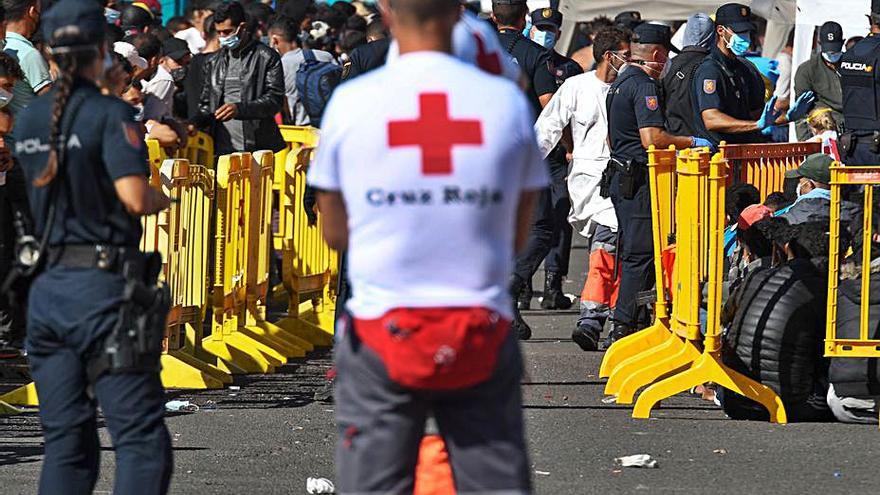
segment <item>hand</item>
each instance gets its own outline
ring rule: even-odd
[[[153,206],[152,211],[148,214],[155,214],[165,210],[169,207],[171,203],[171,199],[167,196],[161,191],[150,188],[153,195]]]
[[[789,122],[793,122],[804,118],[812,108],[816,100],[815,94],[811,91],[806,91],[799,96],[791,106],[786,116]]]
[[[761,130],[761,134],[764,136],[771,136],[775,127],[776,126],[770,126],[766,128]]]
[[[710,151],[716,151],[715,145],[710,141],[704,138],[694,136],[690,138],[692,141],[691,148],[698,148],[705,147],[710,149]]]
[[[238,113],[237,104],[228,103],[223,105],[216,110],[214,115],[216,119],[220,122],[225,122],[234,119]]]
[[[179,147],[181,141],[180,137],[173,128],[165,124],[155,122],[151,127],[147,138],[157,140],[161,147],[175,149]]]
[[[768,127],[772,126],[780,116],[781,112],[775,108],[777,99],[774,95],[765,105],[763,112],[756,123],[759,130],[763,130]]]

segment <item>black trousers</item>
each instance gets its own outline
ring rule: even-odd
[[[564,162],[560,164],[551,164],[551,184],[550,188],[553,218],[554,222],[554,235],[559,239],[552,247],[544,261],[546,271],[558,273],[563,276],[568,276],[573,229],[568,221],[568,216],[571,209],[571,202],[568,191],[567,183],[568,165]]]
[[[620,284],[617,303],[613,317],[614,321],[630,327],[638,326],[636,300],[639,292],[650,289],[654,283],[652,223],[650,193],[647,179],[641,180],[632,199],[624,199],[620,193],[619,173],[612,179],[611,190],[611,198],[615,208],[619,227],[618,231],[620,247],[619,254]]]

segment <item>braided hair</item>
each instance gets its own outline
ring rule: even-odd
[[[58,158],[60,146],[64,146],[61,125],[68,102],[73,92],[74,80],[81,70],[94,63],[99,54],[97,47],[92,49],[63,51],[58,51],[52,54],[52,59],[58,69],[58,77],[53,86],[54,96],[53,108],[49,125],[50,132],[49,145],[49,155],[46,166],[39,177],[34,179],[33,184],[37,187],[44,187],[50,184],[57,175],[59,166]]]

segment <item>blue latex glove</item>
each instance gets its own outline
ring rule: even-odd
[[[812,108],[816,100],[815,94],[811,91],[806,91],[800,95],[790,107],[790,108],[786,115],[789,122],[793,122],[804,118]]]
[[[772,135],[774,130],[775,126],[770,126],[761,130],[761,134],[764,136],[768,136]]]
[[[693,148],[708,147],[713,153],[717,150],[714,144],[710,141],[704,138],[693,136],[691,138],[692,142],[691,147]]]
[[[773,96],[765,105],[763,112],[757,122],[758,129],[763,131],[765,129],[773,126],[778,118],[781,114],[781,112],[775,108],[777,97]]]

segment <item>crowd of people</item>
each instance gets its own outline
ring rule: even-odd
[[[327,243],[345,253],[340,271],[338,373],[341,485],[349,492],[393,491],[412,484],[410,467],[426,416],[435,416],[449,449],[464,490],[528,492],[529,480],[518,395],[520,357],[516,339],[528,340],[533,332],[521,314],[535,302],[532,280],[543,264],[542,310],[569,310],[576,302],[563,292],[574,233],[588,240],[588,270],[571,339],[586,352],[602,350],[650,324],[655,259],[647,165],[647,148],[717,148],[722,143],[787,142],[791,123],[799,140],[821,142],[821,150],[786,175],[786,187],[761,198],[754,185],[731,185],[726,206],[726,294],[722,314],[726,363],[777,391],[791,420],[877,422],[880,379],[875,359],[824,359],[829,236],[830,166],[836,160],[852,165],[880,163],[880,84],[870,69],[879,65],[880,1],[872,2],[867,36],[844,40],[842,26],[831,20],[818,28],[812,57],[796,68],[792,63],[793,29],[779,53],[764,53],[762,22],[746,5],[729,3],[679,22],[651,22],[634,10],[577,24],[575,33],[562,32],[563,15],[555,5],[531,11],[524,0],[493,0],[490,14],[452,0],[399,0],[389,3],[287,1],[283,2],[191,0],[185,14],[163,22],[159,1],[2,0],[0,70],[0,274],[14,273],[22,239],[47,228],[46,195],[33,192],[53,182],[65,158],[86,139],[129,143],[136,162],[145,136],[170,151],[182,147],[199,130],[212,136],[216,153],[285,149],[279,125],[316,126],[323,131],[303,208],[321,213]],[[59,244],[138,244],[130,217],[166,208],[169,199],[145,193],[137,202],[123,179],[143,169],[107,164],[104,186],[93,191],[84,177],[65,201],[89,203],[66,227],[74,240],[56,239]],[[842,208],[841,271],[838,329],[840,336],[858,336],[860,304],[871,304],[871,328],[880,326],[880,295],[861,301],[861,253],[870,250],[872,286],[880,283],[873,245],[862,245],[861,190],[848,191]],[[20,355],[27,323],[49,329],[56,321],[27,314],[27,296],[57,290],[26,277],[4,277],[0,311],[0,337],[4,357]],[[70,132],[65,115],[82,105],[84,77],[106,98],[100,110],[123,124],[89,138]],[[702,392],[734,418],[764,418],[767,412],[743,398],[707,383]],[[50,348],[29,333],[28,352],[42,391],[52,388]],[[167,488],[167,431],[152,417],[157,494]],[[460,445],[463,413],[484,433],[493,455]],[[69,415],[46,402],[44,420],[62,441]],[[112,181],[121,203],[90,203],[88,191],[106,193]],[[69,472],[44,471],[46,487],[57,486]],[[363,425],[381,414],[389,420],[371,430]],[[555,47],[562,37],[572,38],[564,55]],[[42,299],[29,306],[54,314]],[[97,210],[103,220],[76,217]],[[79,475],[86,487],[95,474]],[[406,405],[388,412],[386,402]],[[671,40],[682,29],[680,47]]]

